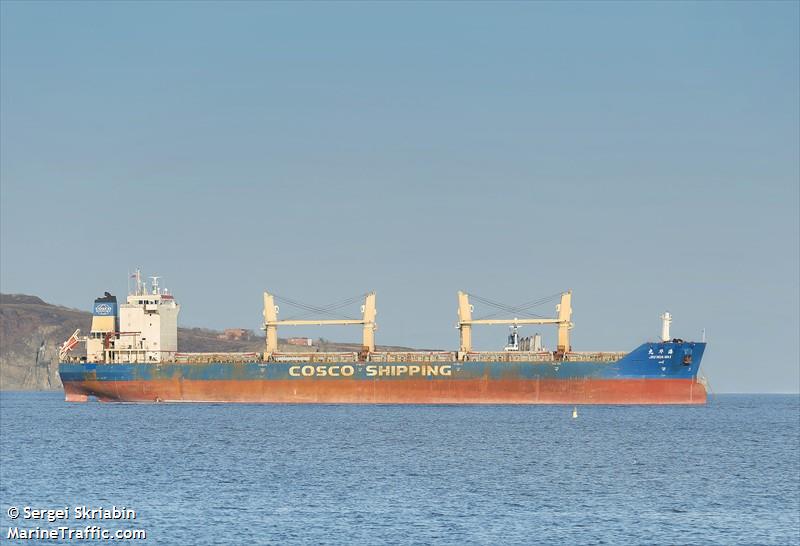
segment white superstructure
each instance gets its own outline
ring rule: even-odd
[[[158,277],[151,277],[152,281],[149,291],[141,278],[141,273],[137,270],[135,275],[136,285],[134,289],[127,297],[127,302],[119,306],[119,330],[107,350],[106,362],[157,362],[174,360],[177,350],[177,320],[180,307],[171,294],[158,286]]]

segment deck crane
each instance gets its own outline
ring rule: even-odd
[[[558,316],[554,318],[496,319],[472,319],[472,312],[473,308],[469,301],[469,293],[458,291],[458,322],[457,327],[460,331],[460,338],[459,359],[463,359],[466,354],[472,351],[472,325],[497,325],[554,324],[558,325],[558,331],[557,354],[561,355],[571,351],[569,339],[569,331],[573,326],[571,319],[571,290],[561,293],[560,304],[556,307]]]
[[[264,328],[266,332],[266,350],[263,358],[267,359],[278,350],[277,326],[332,325],[363,325],[362,343],[364,351],[375,352],[375,344],[374,333],[377,328],[375,321],[376,315],[376,293],[372,292],[366,294],[364,304],[361,309],[362,313],[362,319],[321,319],[299,320],[278,320],[279,307],[275,305],[275,296],[268,292],[264,292],[264,308],[263,312],[264,322]]]

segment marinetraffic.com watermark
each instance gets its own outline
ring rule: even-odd
[[[26,506],[9,506],[6,513],[12,524],[8,528],[4,538],[11,540],[78,540],[82,541],[143,540],[147,538],[147,530],[139,528],[119,528],[123,524],[134,525],[137,518],[136,510],[130,508],[113,506],[109,507],[67,506],[56,508],[45,508]]]

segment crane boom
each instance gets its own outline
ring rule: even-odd
[[[351,325],[364,324],[364,320],[350,319],[344,319],[340,320],[334,319],[326,320],[278,320],[270,322],[265,322],[265,325],[269,326],[274,325],[294,326],[313,325]]]
[[[518,319],[478,319],[464,322],[463,320],[461,324],[482,325],[511,325],[548,324],[561,324],[560,320],[556,318],[550,319]]]

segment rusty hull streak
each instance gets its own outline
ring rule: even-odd
[[[542,379],[529,381],[480,379],[455,381],[431,381],[423,379],[410,379],[400,382],[394,381],[345,379],[328,381],[318,379],[253,381],[225,380],[206,381],[182,380],[174,377],[160,380],[102,381],[69,382],[64,385],[68,401],[85,401],[90,394],[103,401],[142,402],[228,402],[251,403],[380,404],[661,404],[705,404],[707,400],[706,388],[698,381],[682,379],[623,379],[613,380],[591,379],[560,380]]]

